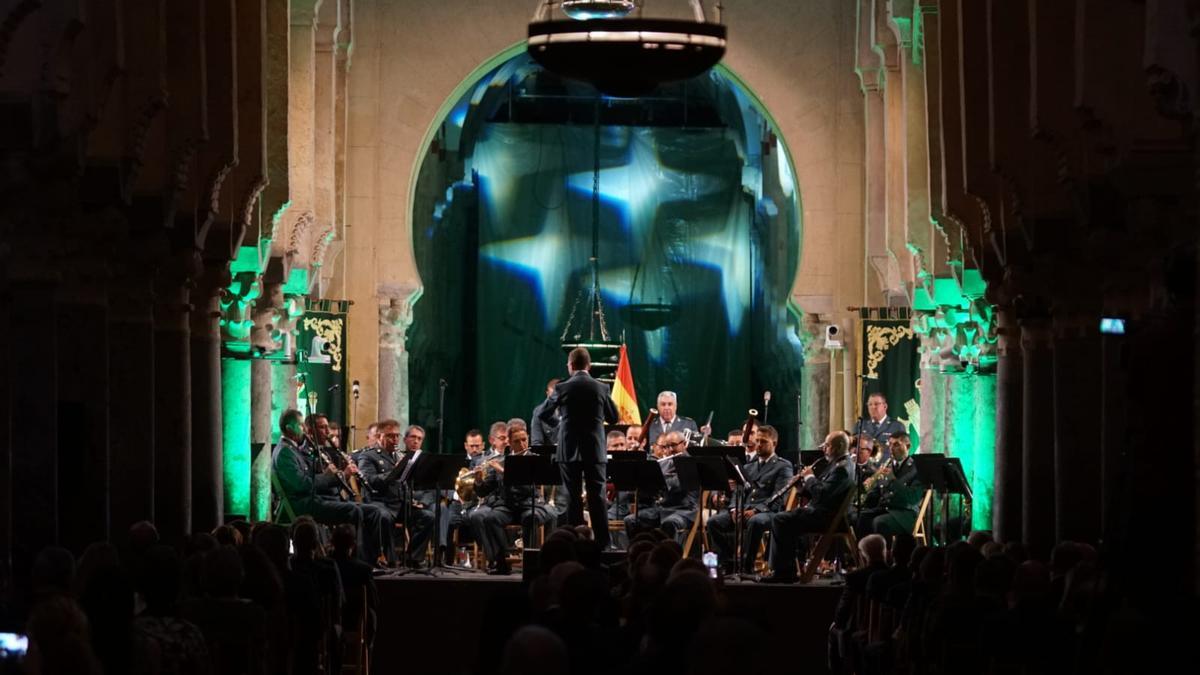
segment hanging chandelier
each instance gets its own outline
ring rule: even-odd
[[[716,6],[715,22],[708,22],[701,0],[689,0],[694,20],[643,18],[640,6],[632,0],[546,0],[540,4],[528,31],[527,50],[531,57],[548,70],[565,77],[586,81],[607,95],[632,97],[648,93],[661,83],[687,79],[701,74],[720,62],[726,50],[726,27],[720,23],[721,5]],[[556,19],[553,12],[557,5],[568,18]],[[628,16],[635,8],[639,10],[636,16]]]

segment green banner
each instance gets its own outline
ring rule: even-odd
[[[300,377],[300,389],[297,398],[305,413],[310,414],[318,412],[326,415],[333,421],[345,426],[346,394],[346,336],[347,322],[345,301],[316,300],[310,302],[310,306],[299,322],[299,331],[297,347],[297,373]]]
[[[904,424],[913,440],[912,452],[918,452],[919,440],[918,436],[920,415],[918,382],[920,373],[917,336],[910,326],[910,320],[902,318],[860,318],[861,331],[859,337],[859,385],[857,418],[865,414],[867,397],[876,393],[883,393],[888,403],[888,416]]]

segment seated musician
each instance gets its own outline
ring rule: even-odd
[[[327,416],[318,412],[307,417],[304,422],[306,432],[313,443],[320,459],[325,462],[334,464],[345,479],[345,485],[357,488],[358,474],[357,469],[338,448],[333,437],[333,427]],[[341,494],[346,491],[342,482],[335,482],[331,485],[317,493],[320,498],[336,501],[342,501],[348,499],[353,495]]]
[[[796,476],[802,483],[802,489],[809,497],[808,504],[801,508],[773,514],[771,522],[770,566],[773,573],[759,580],[768,583],[794,583],[797,579],[796,558],[800,535],[823,533],[828,527],[842,505],[848,492],[854,488],[854,463],[848,454],[850,439],[844,432],[836,431],[828,435],[822,448],[830,464],[818,479],[810,467],[806,467]]]
[[[732,567],[735,535],[734,527],[735,521],[741,524],[745,533],[742,553],[744,570],[751,570],[763,534],[769,529],[773,512],[780,510],[785,504],[783,497],[770,501],[771,497],[783,491],[793,476],[793,468],[790,462],[775,454],[775,447],[778,441],[778,432],[772,426],[762,426],[758,428],[755,459],[743,465],[742,472],[749,484],[744,489],[740,514],[736,513],[736,499],[730,502],[730,509],[722,511],[709,519],[707,525],[712,549],[717,552],[721,564],[728,569]]]
[[[868,484],[867,480],[877,472],[877,466],[873,458],[877,450],[877,445],[873,438],[865,434],[858,435],[855,450],[855,473],[857,494],[848,514],[849,520],[853,523],[857,522],[858,514],[864,510],[877,506],[879,495],[878,490],[870,489],[872,484]]]
[[[466,502],[455,492],[451,492],[449,501],[441,512],[441,521],[439,525],[439,545],[444,556],[445,564],[450,565],[454,563],[454,552],[451,547],[454,532],[458,530],[460,543],[469,539],[471,532],[467,517],[469,511],[477,506],[479,498],[473,497]],[[471,429],[466,434],[463,446],[469,468],[474,468],[482,462],[484,451],[484,441],[481,432],[477,429]]]
[[[658,497],[653,506],[640,507],[636,515],[631,514],[624,517],[626,535],[631,541],[639,532],[660,527],[666,534],[682,544],[696,516],[698,499],[694,492],[687,492],[682,489],[672,460],[677,456],[688,456],[686,449],[687,445],[681,432],[672,431],[658,437],[655,447],[655,452],[666,483],[666,493]]]
[[[506,556],[508,545],[505,527],[518,521],[523,525],[524,540],[531,543],[533,527],[540,527],[551,520],[553,515],[542,498],[540,489],[536,487],[507,485],[504,480],[504,456],[490,460],[478,469],[483,475],[482,480],[478,480],[476,490],[487,506],[471,513],[471,521],[476,536],[489,562],[492,574],[505,575],[511,572]],[[530,454],[527,429],[514,425],[507,429],[509,447],[508,456],[525,456]],[[531,496],[534,504],[531,510]]]
[[[301,413],[296,410],[287,410],[281,416],[279,422],[281,438],[272,455],[273,469],[283,493],[296,515],[308,515],[321,524],[333,525],[343,523],[355,525],[358,536],[358,551],[365,562],[374,566],[379,556],[382,541],[385,554],[391,554],[390,539],[383,538],[383,533],[390,532],[393,527],[392,517],[385,509],[373,504],[327,499],[320,496],[336,490],[343,480],[335,464],[322,461],[313,444],[306,438]]]
[[[634,450],[642,448],[642,430],[641,426],[631,425],[626,429],[626,448],[629,450]]]
[[[425,434],[421,426],[411,425],[404,435],[405,453],[397,454],[400,438],[400,423],[395,420],[384,420],[378,423],[377,432],[381,447],[365,451],[359,458],[359,470],[370,489],[376,502],[382,503],[395,521],[403,521],[408,532],[408,545],[406,558],[402,563],[412,567],[422,567],[425,556],[425,547],[434,530],[433,501],[436,497],[433,490],[413,491],[409,485],[400,484],[399,476],[392,476],[393,471],[400,462],[421,448]],[[397,550],[403,546],[403,540],[393,527],[392,533]]]
[[[875,533],[889,537],[900,534],[911,534],[916,522],[920,503],[926,488],[919,480],[915,464],[910,454],[911,440],[905,431],[891,434],[888,442],[891,460],[880,469],[873,482],[879,482],[878,506],[861,510],[857,519],[855,529],[858,536]]]

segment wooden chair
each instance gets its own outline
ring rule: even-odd
[[[296,515],[287,498],[283,490],[276,473],[272,469],[271,474],[272,498],[275,502],[275,506],[271,511],[271,522],[283,525],[288,525],[296,521]]]
[[[825,554],[834,541],[843,540],[857,563],[857,539],[847,517],[847,511],[855,496],[855,490],[848,490],[846,495],[840,507],[836,512],[825,532],[821,535],[812,551],[809,559],[803,567],[800,577],[801,583],[809,583],[815,577],[820,564]]]
[[[764,573],[768,570],[769,566],[767,558],[767,542],[769,539],[770,531],[769,529],[764,532],[762,540],[757,543],[757,551],[756,558],[752,566],[753,570],[746,570],[746,572],[755,572]],[[799,496],[798,487],[794,486],[790,490],[785,501],[783,512],[791,511],[796,505]]]

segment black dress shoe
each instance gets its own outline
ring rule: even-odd
[[[794,575],[767,574],[759,577],[758,576],[757,583],[774,584],[794,584],[798,582],[798,577]]]
[[[488,572],[489,575],[500,576],[506,576],[511,574],[512,570],[509,564],[505,562],[501,563],[497,563],[493,569]]]

